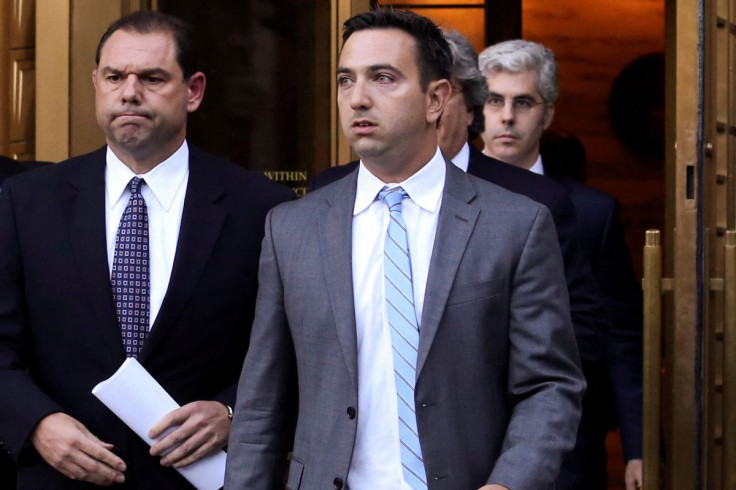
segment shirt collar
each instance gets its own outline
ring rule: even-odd
[[[189,150],[185,140],[180,148],[166,160],[157,165],[147,173],[137,175],[144,180],[152,195],[166,211],[170,209],[175,195],[188,176],[189,164]],[[108,146],[106,156],[106,171],[105,175],[106,189],[109,206],[113,207],[122,197],[130,181],[136,174],[124,163],[120,160]]]
[[[540,175],[544,175],[544,169],[542,161],[541,154],[539,154],[535,162],[529,170],[535,173]]]
[[[469,145],[466,141],[458,153],[451,160],[453,164],[465,172],[469,171],[468,170],[470,154]]]
[[[439,205],[444,187],[446,170],[444,158],[438,146],[435,153],[431,160],[414,174],[404,181],[398,184],[389,184],[390,187],[399,186],[403,188],[414,203],[430,212],[434,212]],[[358,171],[356,195],[353,215],[359,214],[369,207],[383,187],[387,185],[369,171],[361,160]]]

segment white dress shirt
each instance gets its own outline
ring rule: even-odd
[[[541,154],[539,154],[535,162],[529,170],[534,173],[541,175],[544,175],[544,169],[542,161]]]
[[[357,434],[347,483],[350,490],[400,489],[411,490],[403,478],[399,447],[398,416],[391,337],[385,311],[383,263],[384,243],[390,217],[387,206],[376,197],[386,184],[372,174],[361,161],[357,181],[357,187],[352,226],[352,271],[357,333],[358,367],[358,403]],[[409,194],[402,206],[408,236],[414,292],[415,307],[421,335],[421,318],[427,279],[446,174],[445,162],[438,148],[433,158],[420,170],[402,183],[388,186],[400,185]]]
[[[469,143],[466,142],[462,147],[458,153],[451,160],[453,164],[462,170],[467,173],[469,165],[470,152],[469,147]]]
[[[146,202],[148,213],[149,239],[149,267],[150,291],[149,330],[154,323],[162,304],[170,279],[179,233],[189,172],[189,153],[186,140],[173,155],[146,173],[137,176],[145,180],[141,192]],[[129,181],[137,175],[115,155],[108,146],[106,157],[105,183],[106,199],[106,229],[107,251],[109,270],[112,271],[118,227],[130,197]]]

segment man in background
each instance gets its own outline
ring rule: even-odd
[[[18,465],[18,488],[77,489],[97,485],[125,484],[127,488],[152,489],[191,488],[176,470],[227,446],[237,381],[247,347],[257,287],[256,277],[265,215],[272,206],[294,197],[289,190],[196,149],[186,141],[187,115],[199,107],[205,92],[205,75],[196,68],[191,32],[184,22],[156,11],[137,12],[114,22],[99,41],[93,78],[97,119],[108,145],[94,152],[8,180],[0,197],[0,439]],[[154,424],[148,436],[158,440],[151,448],[91,394],[91,388],[115,372],[126,357],[135,357],[181,406]]]
[[[362,162],[349,176],[269,213],[259,273],[260,288],[251,344],[243,369],[228,453],[226,488],[280,489],[287,452],[292,451],[287,488],[498,489],[551,488],[564,452],[572,447],[584,384],[579,369],[559,248],[549,210],[535,202],[464,173],[443,158],[437,143],[437,124],[451,96],[451,52],[440,30],[430,20],[409,12],[379,10],[354,16],[345,23],[342,50],[337,68],[338,102],[343,130]]]
[[[610,330],[603,338],[601,352],[586,352],[586,344],[578,340],[588,387],[583,403],[583,413],[575,449],[565,458],[557,484],[557,489],[606,489],[605,437],[610,426],[610,407],[616,408],[627,465],[625,479],[628,490],[633,490],[641,486],[642,476],[641,448],[642,352],[641,294],[635,278],[618,216],[618,205],[611,196],[574,181],[547,174],[540,153],[540,139],[553,120],[558,92],[558,68],[552,51],[539,44],[521,40],[501,42],[487,48],[479,56],[479,67],[487,79],[488,97],[485,107],[484,154],[538,174],[546,175],[567,189],[576,206],[582,247],[589,259],[601,291],[601,298]]]

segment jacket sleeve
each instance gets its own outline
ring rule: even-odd
[[[585,386],[570,317],[562,263],[552,221],[546,209],[542,207],[532,225],[513,276],[509,304],[509,329],[508,394],[513,408],[500,455],[487,483],[498,483],[513,489],[540,489],[553,487],[563,456],[574,447],[581,411],[581,401]]]
[[[258,488],[263,490],[282,488],[288,452],[291,448],[296,414],[294,409],[298,388],[296,382],[296,370],[293,344],[284,308],[283,288],[272,233],[273,210],[266,219],[266,230],[262,248],[259,273],[259,291],[249,350],[245,360],[238,388],[236,407],[229,442],[226,475],[226,488],[233,489]]]
[[[623,229],[619,216],[618,204],[614,201],[608,210],[605,231],[597,257],[593,260],[594,271],[600,286],[606,315],[609,320],[611,329],[606,338],[606,364],[613,392],[625,460],[642,458],[642,341],[643,331],[642,290],[636,279],[631,259],[625,241]]]
[[[59,405],[41,390],[30,374],[27,361],[28,352],[27,342],[31,334],[24,299],[24,274],[23,257],[13,199],[14,193],[13,180],[6,182],[0,195],[0,443],[17,463],[32,431],[40,420],[50,413],[63,411]]]

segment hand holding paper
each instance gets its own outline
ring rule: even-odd
[[[196,461],[217,449],[223,449],[227,444],[231,423],[227,415],[227,410],[221,403],[212,401],[197,401],[186,405],[167,414],[154,425],[149,432],[149,436],[153,439],[162,438],[152,446],[150,451],[153,456],[165,455],[161,460],[161,464],[165,466],[171,465],[177,468],[184,467]],[[172,427],[177,427],[168,433],[165,432]],[[170,452],[166,451],[173,448]]]
[[[153,377],[140,365],[136,359],[131,357],[127,359],[113,376],[95,386],[92,393],[99,399],[139,436],[151,446],[157,442],[149,436],[149,430],[160,420],[168,414],[179,409],[178,405]],[[222,450],[208,454],[189,466],[175,469],[199,490],[216,490],[223,487],[226,455]],[[225,410],[219,402],[220,409]]]

